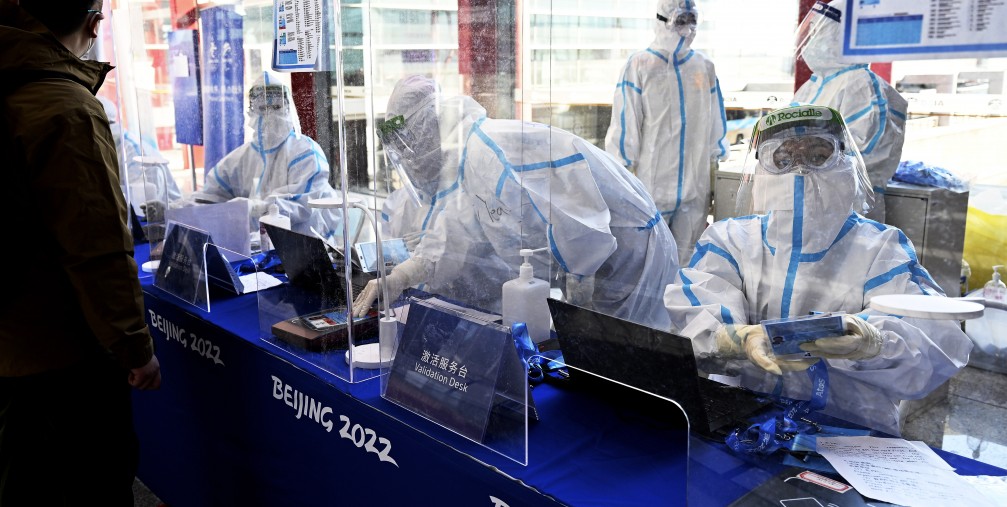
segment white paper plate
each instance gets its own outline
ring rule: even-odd
[[[155,272],[158,268],[160,260],[153,260],[145,262],[141,265],[141,269],[145,272],[151,273]]]
[[[873,297],[869,304],[870,308],[878,311],[900,316],[929,319],[942,319],[965,320],[981,317],[985,309],[983,305],[975,302],[938,296],[920,295],[892,294]]]

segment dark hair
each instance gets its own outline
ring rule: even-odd
[[[81,28],[89,15],[88,10],[96,8],[97,0],[20,0],[20,6],[33,17],[44,25],[55,35],[62,36],[69,34]]]

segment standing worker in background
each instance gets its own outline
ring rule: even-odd
[[[93,46],[101,19],[102,0],[20,0],[20,6],[0,0],[0,148],[5,155],[5,179],[0,198],[18,217],[5,223],[5,234],[17,242],[0,249],[0,262],[16,295],[0,308],[0,504],[12,507],[27,505],[81,505],[132,506],[132,486],[139,456],[132,420],[130,387],[155,390],[160,384],[160,370],[144,315],[143,302],[119,179],[114,144],[102,106],[95,96],[111,67],[105,63],[79,59]]]
[[[883,223],[885,219],[885,207],[884,194],[888,181],[895,173],[900,163],[908,103],[891,85],[872,71],[867,64],[848,64],[842,62],[843,12],[845,1],[834,0],[828,3],[820,1],[815,4],[798,28],[796,52],[814,73],[797,91],[791,105],[812,104],[826,106],[838,110],[844,118],[864,160],[871,183],[875,201],[866,217]]]
[[[404,187],[431,199],[429,210],[437,214],[410,258],[384,278],[391,298],[406,288],[426,282],[425,289],[492,312],[501,311],[502,284],[518,276],[519,249],[546,247],[564,274],[566,300],[609,314],[664,330],[670,321],[661,301],[661,290],[673,280],[678,267],[674,238],[660,220],[657,209],[641,183],[604,151],[568,132],[537,123],[487,118],[485,109],[468,96],[442,97],[433,79],[412,75],[398,82],[389,99],[381,142],[391,164],[399,171]],[[367,312],[377,297],[377,281],[371,281],[352,305],[358,317]],[[549,279],[552,264],[545,253],[530,259],[537,277]]]
[[[729,156],[729,147],[725,141],[726,119],[721,93],[713,62],[690,48],[697,31],[698,13],[694,0],[659,0],[654,41],[647,50],[633,54],[622,71],[614,99],[612,118],[606,138],[606,150],[642,181],[669,225],[677,243],[680,264],[687,264],[697,240],[707,224],[711,197],[711,168]]]
[[[177,201],[183,196],[170,172],[167,162],[161,154],[153,141],[123,129],[118,117],[118,109],[113,102],[106,98],[99,96],[109,122],[116,149],[120,170],[121,187],[124,194],[129,196],[135,203],[135,208],[144,205],[149,201],[158,201],[166,206],[168,202]],[[127,195],[127,184],[131,189]]]
[[[277,204],[280,213],[290,218],[292,230],[310,235],[312,228],[328,238],[338,226],[338,219],[328,210],[315,210],[308,207],[308,200],[335,196],[335,192],[329,183],[329,165],[320,145],[302,132],[290,89],[276,76],[265,71],[249,89],[248,126],[254,131],[252,139],[229,153],[207,172],[204,187],[191,195],[196,202],[218,203],[233,200],[246,200],[249,205],[250,230],[258,230],[258,219],[267,212],[268,204]]]
[[[691,264],[681,269],[678,283],[667,286],[665,301],[672,320],[672,331],[691,338],[700,368],[709,373],[739,376],[741,385],[757,391],[806,401],[812,394],[812,382],[805,371],[821,357],[827,362],[828,391],[823,413],[899,436],[899,401],[924,397],[966,365],[972,344],[956,321],[897,317],[867,309],[871,297],[888,294],[943,295],[917,258],[911,243],[900,229],[862,218],[870,188],[862,160],[841,117],[835,110],[817,105],[779,109],[763,116],[757,124],[744,169],[737,210],[753,214],[715,222],[701,236]],[[776,357],[760,322],[806,316],[813,312],[843,312],[845,332],[842,336],[822,338],[800,345],[813,358],[792,360]]]

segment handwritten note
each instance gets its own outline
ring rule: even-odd
[[[817,450],[858,492],[867,497],[900,505],[937,507],[941,506],[958,507],[962,505],[979,506],[991,506],[990,502],[931,450],[925,446],[899,439],[859,436],[855,437],[830,437],[817,439]]]

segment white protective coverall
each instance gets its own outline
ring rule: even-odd
[[[112,134],[115,141],[120,170],[120,185],[124,193],[134,201],[135,209],[139,209],[139,205],[151,200],[158,200],[165,203],[181,199],[182,194],[170,171],[167,163],[152,139],[137,135],[127,130],[123,130],[118,117],[118,109],[113,102],[102,96],[98,96],[108,118]],[[137,157],[146,157],[151,163],[143,164]],[[126,191],[127,182],[130,187],[130,193]]]
[[[688,262],[696,241],[707,224],[711,197],[710,172],[715,159],[726,160],[729,155],[729,146],[725,140],[726,120],[722,97],[713,62],[690,46],[696,34],[696,2],[689,0],[659,0],[654,30],[656,37],[648,49],[632,55],[622,70],[613,101],[612,119],[606,138],[606,149],[642,181],[670,226],[679,250],[679,259],[682,264]]]
[[[250,107],[248,125],[254,132],[251,139],[231,152],[206,174],[205,187],[192,195],[197,201],[220,202],[236,199],[248,199],[250,206],[250,230],[258,230],[258,218],[265,214],[269,203],[277,204],[281,213],[290,217],[293,231],[311,235],[311,227],[328,238],[332,236],[339,223],[338,217],[329,210],[308,208],[309,199],[335,196],[335,192],[329,183],[329,165],[321,148],[313,139],[301,134],[300,126],[289,88],[272,74],[264,73],[250,89]]]
[[[521,248],[548,247],[552,258],[565,274],[570,288],[599,311],[666,330],[669,320],[661,300],[661,289],[673,280],[677,267],[675,241],[641,182],[603,151],[567,132],[538,123],[487,119],[485,109],[469,97],[442,98],[436,91],[436,85],[428,78],[413,75],[399,82],[389,101],[387,119],[402,114],[412,144],[405,149],[401,166],[420,196],[432,196],[432,208],[441,209],[417,247],[411,259],[396,267],[387,279],[394,292],[425,281],[425,289],[499,313],[502,283],[517,277]],[[549,254],[532,256],[535,277],[549,279]],[[365,290],[353,309],[369,307],[377,292]]]
[[[814,74],[795,93],[792,105],[811,104],[827,106],[837,110],[842,114],[865,162],[875,197],[875,202],[867,216],[882,223],[885,219],[884,193],[888,180],[895,174],[901,159],[908,103],[894,87],[869,69],[868,64],[848,64],[840,61],[842,48],[842,17],[845,1],[835,0],[829,3],[817,2],[799,29],[798,52]]]
[[[740,377],[741,385],[757,391],[806,400],[811,396],[811,384],[806,371],[788,371],[776,376],[744,358],[728,357],[721,353],[716,336],[725,327],[760,323],[764,319],[796,317],[815,311],[839,311],[862,316],[870,326],[880,331],[880,344],[869,359],[826,359],[830,385],[825,413],[899,436],[899,400],[922,398],[965,366],[972,344],[955,321],[895,317],[866,309],[871,298],[883,294],[942,294],[918,260],[911,242],[901,230],[869,220],[852,211],[862,197],[857,195],[854,171],[856,156],[845,156],[831,170],[798,174],[766,174],[764,153],[754,170],[755,182],[749,190],[764,213],[723,220],[712,224],[701,237],[689,266],[680,271],[680,282],[666,287],[665,301],[672,320],[672,330],[692,339],[701,370]],[[763,127],[774,111],[759,121]],[[864,174],[861,185],[868,185]]]

